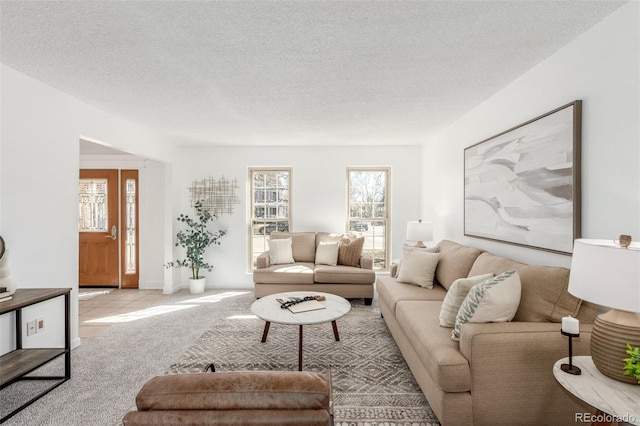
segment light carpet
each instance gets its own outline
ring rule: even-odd
[[[214,362],[219,370],[234,371],[245,369],[297,370],[297,327],[273,324],[266,344],[259,343],[264,323],[250,314],[250,306],[254,299],[252,292],[208,290],[204,295],[193,296],[184,291],[159,299],[156,306],[113,320],[120,321],[91,338],[83,339],[81,346],[72,350],[72,378],[7,421],[6,425],[109,425],[119,425],[124,414],[135,405],[135,396],[145,382],[155,375],[200,370],[207,362]],[[341,426],[363,426],[438,425],[437,421],[403,360],[373,300],[374,306],[364,306],[361,301],[353,301],[353,310],[338,321],[341,342],[334,342],[330,324],[305,327],[305,370],[324,370],[330,364],[334,378],[336,425]],[[23,382],[0,391],[0,415],[6,414],[31,392],[34,382]],[[63,369],[62,357],[34,373],[39,375],[60,374]]]
[[[351,312],[337,321],[341,341],[335,341],[330,323],[304,326],[303,351],[303,369],[307,371],[323,371],[331,367],[333,382],[335,423],[340,426],[369,425],[437,425],[438,421],[407,366],[376,306],[365,306],[361,300],[353,300]],[[217,371],[267,370],[298,370],[298,326],[271,324],[267,342],[260,343],[265,322],[251,315],[249,303],[232,303],[227,308],[227,314],[215,322],[178,361],[169,367],[166,373],[187,373],[200,371],[209,363],[215,364]]]
[[[238,303],[249,306],[253,300],[252,291],[238,291],[209,290],[204,294],[194,296],[184,289],[175,294],[164,296],[151,307],[128,314],[111,317],[113,325],[92,337],[82,340],[82,345],[72,350],[71,379],[49,393],[7,421],[5,425],[72,426],[111,426],[121,424],[122,417],[135,403],[135,396],[147,380],[162,373],[208,329],[218,320],[225,316],[226,306]],[[23,380],[0,391],[0,416],[7,414],[34,394],[43,385],[39,382]],[[64,370],[63,356],[37,370],[34,375],[62,374]]]

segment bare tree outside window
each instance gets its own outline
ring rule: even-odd
[[[390,168],[348,168],[348,210],[347,231],[359,233],[365,236],[365,246],[364,251],[372,255],[374,262],[374,269],[387,269],[389,263],[388,256],[389,226],[390,208],[387,202],[389,195],[389,188]]]

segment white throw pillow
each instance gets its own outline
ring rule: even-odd
[[[269,253],[270,264],[287,264],[295,262],[293,258],[292,249],[292,238],[288,238],[284,239],[268,239]]]
[[[441,327],[454,327],[456,318],[462,303],[473,286],[493,277],[494,273],[490,273],[486,274],[465,278],[460,278],[454,281],[447,292],[442,304],[439,318]]]
[[[431,253],[439,253],[439,247],[418,247],[413,245],[405,244],[403,246],[403,253],[407,251],[421,251]],[[398,278],[400,270],[402,263],[402,257],[397,262],[394,278]]]
[[[465,298],[456,317],[454,328],[452,332],[452,340],[460,341],[460,332],[462,325],[468,322],[478,323],[495,322],[507,322],[512,320],[515,315],[520,302],[521,288],[521,284],[519,275],[517,271],[513,270],[504,273],[473,286]]]
[[[439,253],[431,253],[423,251],[409,250],[403,250],[402,263],[398,276],[397,281],[410,284],[417,285],[424,288],[432,289],[435,272],[439,257]]]
[[[320,264],[332,266],[336,266],[337,265],[339,249],[339,240],[334,242],[320,242],[317,248],[316,252],[315,263]]]

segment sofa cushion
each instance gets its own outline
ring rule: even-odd
[[[415,300],[420,301],[424,300],[433,301],[442,301],[446,294],[446,290],[438,284],[434,285],[433,289],[428,289],[413,285],[399,282],[394,277],[379,275],[376,281],[376,289],[379,299],[384,300],[385,304],[394,312],[399,301],[406,300]]]
[[[318,243],[316,250],[316,254],[315,263],[323,265],[336,266],[337,264],[339,248],[339,241],[331,242],[323,242]]]
[[[542,321],[560,322],[562,317],[569,315],[577,317],[582,301],[567,292],[568,284],[569,270],[565,268],[545,266],[533,266],[518,262],[508,258],[498,256],[485,252],[480,255],[469,272],[473,275],[490,272],[497,274],[514,269],[519,272],[522,287],[521,302],[513,321],[527,321],[531,322]]]
[[[253,273],[253,279],[255,283],[284,284],[314,284],[314,264],[310,263],[298,262],[298,263],[282,265],[272,265],[266,268],[255,269]]]
[[[467,295],[473,286],[493,277],[493,274],[486,274],[467,278],[460,278],[454,281],[446,295],[442,305],[439,318],[441,327],[454,327],[456,318],[461,305]]]
[[[294,233],[275,231],[270,234],[270,239],[275,239],[292,238],[292,251],[295,262],[315,262],[315,255],[316,249],[315,244],[316,236],[314,232],[306,232]]]
[[[159,376],[148,381],[143,387],[136,397],[136,404],[139,411],[154,410],[190,410],[279,409],[328,409],[330,401],[330,379],[328,374],[304,372],[248,371],[246,372],[230,372],[183,374]]]
[[[561,322],[562,317],[570,315],[576,317],[583,301],[568,293],[569,270],[561,267],[535,266],[525,266],[519,270],[522,287],[521,302],[514,320],[531,322],[542,321]]]
[[[450,335],[450,329],[440,327],[438,318],[442,301],[411,301],[406,300],[397,302],[396,318],[414,349],[422,364],[443,392],[465,392],[471,390],[471,381],[469,364],[460,351],[458,343],[451,340]]]
[[[491,273],[498,275],[504,272],[512,270],[519,270],[527,265],[508,258],[495,255],[488,252],[484,252],[478,256],[469,272],[469,276],[482,275],[482,274]]]
[[[290,237],[285,239],[278,239],[268,240],[269,254],[269,258],[270,264],[276,265],[279,264],[289,264],[295,262],[293,258],[292,249],[292,241]]]
[[[417,285],[426,288],[433,288],[435,271],[438,263],[439,254],[413,250],[404,250],[402,260],[397,279],[400,282]]]
[[[448,290],[453,282],[459,278],[470,276],[470,271],[473,264],[476,259],[483,251],[475,248],[469,247],[447,240],[443,240],[438,245],[440,255],[438,264],[435,275],[436,279],[444,288]],[[471,275],[480,275],[487,272],[475,273]]]
[[[361,258],[364,245],[364,237],[359,237],[354,239],[347,237],[343,237],[340,242],[338,258],[338,264],[341,265],[360,267],[360,258]]]
[[[315,270],[315,283],[333,283],[356,284],[372,284],[375,280],[375,272],[371,269],[366,269],[355,267],[340,265],[335,266],[321,265],[316,265]]]
[[[519,276],[517,271],[513,270],[504,273],[473,286],[465,298],[456,317],[454,328],[451,337],[454,340],[459,340],[461,326],[468,322],[484,323],[485,322],[507,322],[513,320],[520,302],[521,288]]]

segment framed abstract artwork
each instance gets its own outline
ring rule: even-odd
[[[565,254],[572,254],[573,240],[580,237],[581,225],[580,149],[581,145],[581,101],[577,100],[466,148],[464,152],[464,235],[477,237]]]

